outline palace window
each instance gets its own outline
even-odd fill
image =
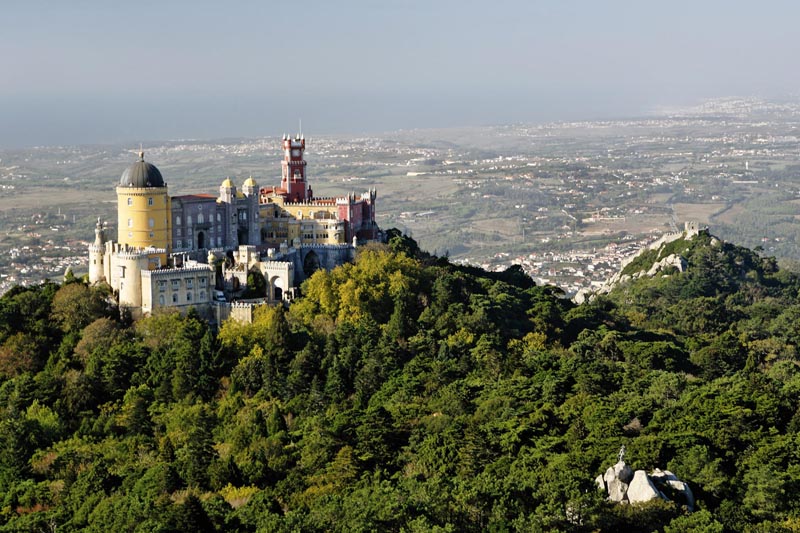
[[[133,227],[133,219],[131,218],[129,218],[127,224],[129,228]]]
[[[159,281],[158,282],[158,286],[159,292],[165,292],[166,288],[166,281],[161,280]]]
[[[192,224],[192,217],[191,215],[187,215],[187,224],[190,225]]]
[[[181,216],[177,215],[175,221],[176,225],[180,226],[181,224]]]
[[[186,294],[186,301],[192,301],[192,293],[190,292]]]
[[[190,279],[186,279],[185,282],[187,289],[192,289],[193,287],[193,279],[189,278]]]
[[[177,293],[173,293],[172,296],[172,302],[174,303],[178,303],[178,297]]]
[[[173,279],[172,281],[171,279],[172,285],[172,289],[174,290],[178,290],[180,287],[180,280],[178,279]]]
[[[148,199],[148,206],[152,206],[153,204],[153,199],[154,198],[150,197]]]
[[[158,299],[160,307],[165,305],[165,298],[163,294],[159,295],[159,299]]]
[[[206,297],[205,291],[200,291],[199,296],[200,301],[204,301]]]
[[[133,204],[133,198],[130,198],[130,196],[127,200],[127,204],[128,206],[132,206]]]
[[[154,219],[150,218],[148,222],[149,227],[152,228],[154,227]]]
[[[197,216],[197,223],[200,224],[204,223],[204,215],[201,213],[200,212]]]

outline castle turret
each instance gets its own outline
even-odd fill
[[[225,203],[232,204],[236,197],[236,188],[231,179],[227,177],[220,186],[220,200]]]
[[[243,184],[242,191],[245,197],[249,197],[258,193],[258,187],[256,182],[251,175]]]
[[[284,159],[282,162],[282,177],[281,186],[286,192],[288,202],[295,202],[304,201],[309,198],[309,191],[305,173],[306,167],[306,161],[304,160],[305,140],[302,135],[298,135],[293,139],[288,136],[284,135],[282,142],[282,146],[284,153]]]
[[[257,245],[261,244],[261,232],[259,220],[259,188],[257,183],[251,175],[244,183],[242,187],[242,191],[247,211],[247,243],[253,245]]]
[[[89,280],[91,284],[95,284],[105,280],[104,269],[105,237],[103,225],[100,218],[98,216],[95,232],[95,239],[93,243],[89,245],[88,249],[89,253]]]

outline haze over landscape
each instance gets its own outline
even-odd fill
[[[800,530],[800,77],[797,3],[485,0],[284,1],[4,2],[0,31],[0,532],[478,532],[796,533]]]
[[[152,140],[279,135],[302,121],[315,134],[376,132],[399,129],[641,116],[661,107],[695,103],[706,98],[734,95],[791,98],[800,80],[800,42],[793,37],[800,6],[787,0],[752,3],[719,1],[652,3],[635,2],[415,1],[408,2],[239,2],[231,6],[214,2],[139,2],[122,4],[93,1],[62,3],[34,1],[5,4],[0,22],[0,149],[37,145],[137,142]]]

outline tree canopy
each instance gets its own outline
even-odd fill
[[[798,364],[800,280],[767,257],[705,236],[679,243],[689,269],[637,279],[578,307],[555,288],[537,286],[517,267],[494,273],[429,256],[400,232],[391,232],[388,244],[363,247],[353,264],[312,274],[291,306],[258,308],[251,325],[227,321],[216,331],[192,312],[164,311],[131,324],[120,319],[101,290],[77,282],[13,288],[0,299],[0,531],[665,531],[797,531],[800,521],[800,368]],[[697,499],[697,511],[666,501],[622,506],[608,502],[592,480],[612,464],[622,443],[634,469],[668,468],[689,484]]]

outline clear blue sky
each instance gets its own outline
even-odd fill
[[[188,1],[64,1],[10,0],[0,9],[0,147],[235,136],[277,135],[295,128],[299,117],[308,133],[359,133],[392,129],[641,115],[656,106],[692,103],[704,98],[730,95],[780,97],[797,94],[800,80],[800,1],[620,1],[520,0]]]

